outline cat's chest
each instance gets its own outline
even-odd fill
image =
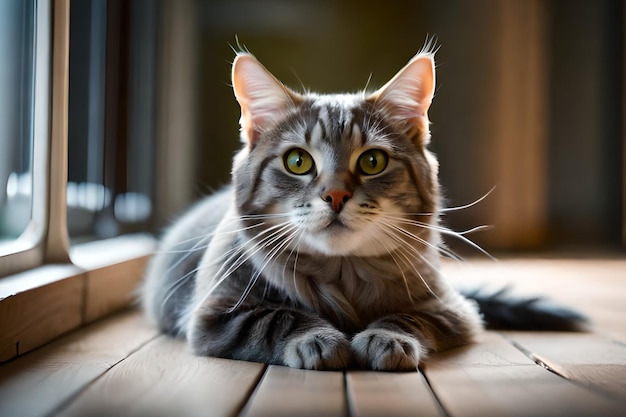
[[[315,286],[319,286],[321,294],[330,294],[336,298],[344,298],[338,304],[348,303],[359,317],[364,318],[386,314],[409,307],[420,290],[416,286],[412,275],[400,269],[392,260],[381,258],[346,257],[346,258],[327,259],[323,262],[318,261],[309,265],[309,273],[306,273],[307,266],[303,266],[303,275],[306,279],[315,281]]]
[[[401,270],[389,259],[353,258],[344,260],[337,284],[349,301],[358,309],[366,313],[370,310],[393,310],[396,306],[409,304],[411,300],[410,289],[407,281],[407,274]]]

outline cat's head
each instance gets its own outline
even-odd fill
[[[301,252],[335,255],[382,255],[409,241],[414,246],[422,240],[431,241],[430,231],[418,225],[436,222],[439,199],[436,158],[425,149],[430,137],[427,112],[434,94],[435,78],[433,53],[419,53],[384,86],[372,93],[322,95],[310,93],[300,94],[288,89],[250,54],[241,52],[233,62],[232,79],[235,95],[241,107],[241,138],[245,145],[234,159],[233,180],[236,191],[236,205],[240,215],[264,223],[267,236],[275,235],[280,242]]]

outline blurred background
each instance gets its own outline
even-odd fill
[[[317,92],[358,91],[368,85],[373,89],[385,83],[432,37],[437,46],[437,94],[430,112],[433,139],[430,149],[440,158],[440,175],[449,207],[468,204],[495,190],[474,207],[445,214],[445,225],[460,231],[480,225],[493,225],[493,229],[470,236],[490,251],[623,251],[625,237],[624,30],[625,10],[623,0],[385,0],[268,0],[84,0],[71,2],[68,221],[72,242],[144,230],[158,232],[192,202],[229,181],[231,157],[239,146],[238,129],[239,110],[230,87],[230,65],[238,42],[254,53],[265,66],[287,85],[301,91],[303,86]],[[37,55],[32,46],[36,23],[33,17],[34,1],[2,0],[0,4],[0,54],[6,58],[0,68],[0,235],[6,240],[16,239],[27,226],[32,195],[31,178],[33,149],[37,147],[32,135],[33,69]]]

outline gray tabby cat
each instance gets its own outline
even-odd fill
[[[472,342],[484,326],[478,306],[449,285],[440,272],[441,234],[450,232],[439,224],[440,202],[437,159],[426,149],[430,138],[427,112],[434,95],[435,77],[433,53],[421,51],[385,85],[374,93],[321,95],[295,93],[278,81],[249,53],[238,53],[231,69],[235,96],[241,107],[241,136],[244,146],[234,159],[231,186],[200,202],[170,228],[148,269],[142,300],[145,310],[165,333],[185,336],[196,354],[262,362],[311,369],[338,369],[355,366],[378,370],[415,370],[428,354]],[[533,300],[503,303],[473,295],[486,306],[483,314],[495,322],[518,309],[522,317],[515,327],[540,327],[553,320],[557,329],[570,326],[580,318],[573,314],[541,310]],[[506,326],[516,318],[502,322]]]

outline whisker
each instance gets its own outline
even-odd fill
[[[487,198],[496,188],[496,186],[493,186],[488,192],[478,199],[473,202],[461,206],[449,207],[444,208],[440,209],[440,212],[445,212],[463,210],[474,206],[478,204]]]
[[[432,249],[445,256],[458,261],[464,260],[459,255],[448,249],[443,247],[437,246],[429,242],[425,239],[417,235],[412,233],[405,229],[395,224],[389,223],[400,232],[410,238]],[[415,227],[424,228],[421,224],[417,225],[412,221],[407,219],[391,217],[387,216],[382,216],[385,218],[389,218],[399,222],[415,226]]]
[[[281,231],[267,246],[271,245],[277,241],[282,240],[278,246],[274,247],[267,253],[264,256],[262,265],[258,268],[255,273],[249,281],[236,304],[227,310],[231,313],[241,306],[251,291],[260,276],[267,266],[279,256],[284,250],[283,248],[293,239],[293,235],[289,235],[295,226],[289,225],[292,227]],[[287,235],[287,239],[281,239]]]
[[[289,261],[295,252],[294,265],[294,273],[293,271],[294,279],[294,285],[295,283],[295,274],[297,267],[297,263],[298,259],[300,242],[302,238],[303,234],[302,230],[299,226],[303,223],[300,221],[294,225],[297,239],[290,252],[284,264],[283,269],[282,277],[284,282],[286,275],[286,269],[288,265]]]
[[[183,285],[186,280],[192,276],[197,272],[198,266],[191,271],[185,274],[181,277],[176,280],[167,290],[165,296],[162,301],[160,307],[160,314],[162,314],[166,304],[176,291]],[[195,247],[199,245],[206,240],[210,238],[210,236],[204,236],[201,240],[194,245],[190,250],[178,259],[163,272],[163,275],[168,275],[176,268],[192,255],[196,251]],[[209,244],[200,246],[206,249]]]
[[[464,205],[459,206],[445,207],[437,209],[437,211],[433,212],[409,212],[403,214],[409,216],[433,216],[447,213],[447,212],[463,210],[474,206],[478,204],[487,198],[496,188],[496,186],[494,186],[486,193],[483,196],[472,202]]]
[[[288,245],[294,237],[292,233],[295,227],[293,224],[292,227],[284,230],[265,246],[268,247],[278,241],[281,240],[280,244],[273,248],[267,253],[264,256],[263,264],[257,270],[239,299],[238,303],[229,310],[232,311],[238,308],[248,295],[258,278],[271,262],[275,262],[278,257],[284,253],[288,246]],[[284,237],[288,237],[287,238],[283,240]]]
[[[212,236],[212,233],[207,235],[200,235],[180,241],[174,244],[172,247],[172,249],[190,242],[198,240],[203,241]],[[154,254],[182,253],[191,250],[189,249],[182,249],[178,250],[170,249],[167,250],[163,249],[164,250],[159,249],[154,252]],[[197,242],[192,248],[196,248]]]
[[[289,222],[284,222],[265,229],[250,239],[253,244],[251,248],[247,248],[245,245],[240,243],[209,264],[202,267],[198,267],[181,277],[175,285],[179,287],[184,279],[188,278],[202,269],[221,263],[219,270],[215,275],[214,282],[206,293],[199,299],[194,302],[195,306],[201,305],[215,290],[224,281],[237,269],[246,262],[259,251],[270,241],[278,235],[280,235],[283,230],[289,226]],[[196,308],[191,308],[186,314],[190,314]],[[264,237],[259,241],[255,240],[262,236]],[[227,265],[231,266],[224,272]]]
[[[236,220],[253,220],[259,219],[266,220],[280,218],[287,218],[289,217],[289,213],[269,213],[267,214],[252,214],[240,215]]]
[[[254,256],[265,247],[284,236],[284,230],[291,226],[289,221],[273,226],[259,233],[255,238],[267,233],[271,233],[258,242],[250,241],[253,242],[251,249],[242,244],[232,252],[230,256],[222,262],[221,267],[215,275],[216,277],[215,281],[206,293],[198,303],[203,303],[215,290],[225,280],[235,271]],[[236,260],[231,264],[232,259],[238,256]],[[230,264],[229,268],[224,272],[225,267]]]
[[[181,241],[171,247],[174,248],[181,245],[192,241],[198,239],[205,241],[206,239],[210,239],[218,235],[222,235],[235,234],[243,231],[250,230],[264,225],[266,223],[263,222],[244,227],[238,229],[228,230],[220,232],[216,231],[205,235],[192,238]],[[161,250],[155,251],[155,254],[174,254],[199,251],[205,250],[209,247],[210,243],[206,243],[208,244],[201,246],[195,245],[191,248],[176,250],[171,249],[165,250]]]
[[[162,251],[161,253],[187,253],[181,257],[174,263],[164,271],[165,276],[170,273],[193,254],[195,252],[201,250],[205,250],[209,247],[210,242],[205,245],[198,246],[203,242],[212,238],[218,234],[222,234],[222,232],[214,232],[201,237],[200,241],[190,249],[177,251]],[[183,285],[186,280],[190,278],[201,269],[199,265],[197,267],[186,273],[175,281],[168,289],[164,298],[161,304],[161,309],[163,309],[165,305],[177,290]],[[264,225],[265,223],[261,222],[253,225],[223,232],[223,234],[230,234],[248,230]],[[174,246],[197,239],[198,238],[192,238],[179,242]],[[228,256],[231,251],[227,251],[224,255]]]
[[[385,243],[384,240],[379,240],[379,242],[387,252],[394,262],[398,269],[402,277],[408,296],[410,302],[414,302],[413,298],[404,269],[400,265],[394,254]],[[405,265],[410,267],[412,266],[409,262]],[[379,225],[379,230],[382,229]],[[386,231],[382,230],[384,234],[384,232]]]
[[[185,282],[196,274],[202,267],[198,266],[190,271],[183,275],[174,282],[167,291],[161,303],[161,314],[165,306],[168,301]]]
[[[437,225],[433,225],[415,220],[413,220],[402,217],[383,215],[387,219],[396,221],[400,223],[407,224],[426,229],[440,232],[442,234],[454,237],[474,248],[492,260],[497,262],[497,259],[495,258],[479,245],[464,236],[464,234],[468,234],[480,230],[480,228],[487,228],[490,226],[480,226],[461,233],[452,230],[443,226]]]
[[[300,243],[304,234],[300,228],[297,229],[298,233],[297,232],[298,238],[294,246],[295,254],[293,269],[293,273],[292,276],[294,289],[297,295],[299,293],[297,275],[296,273],[299,256],[300,250],[299,252],[300,244]]]
[[[464,231],[454,232],[460,235],[472,234],[473,233],[481,231],[493,230],[494,227],[490,225],[481,225]]]
[[[426,228],[431,228],[432,230],[436,230],[445,235],[454,237],[469,245],[483,254],[492,260],[497,262],[497,259],[495,258],[479,245],[467,238],[462,234],[460,234],[450,229],[443,227],[434,227],[430,225],[426,224],[422,224],[419,226]]]
[[[435,271],[439,271],[440,270],[436,267],[421,254],[414,246],[410,245],[409,246],[401,245],[406,242],[392,231],[397,230],[403,231],[399,228],[394,229],[388,227],[398,227],[390,223],[387,222],[379,224],[380,230],[388,236],[402,244],[396,249],[398,253],[404,257],[410,267],[417,275],[426,288],[435,298],[439,299],[438,295],[433,291],[419,270],[419,269],[415,263],[409,259],[409,255],[412,255],[414,261],[425,263]],[[412,253],[408,252],[410,249]],[[380,226],[386,226],[384,228]]]
[[[281,224],[273,226],[265,230],[254,238],[258,237],[265,233],[271,233],[270,235],[266,236],[259,242],[254,242],[252,253],[246,253],[246,247],[243,245],[237,250],[235,255],[240,252],[240,255],[234,263],[230,265],[226,272],[222,273],[224,268],[229,262],[230,258],[223,262],[221,268],[217,271],[216,276],[221,276],[217,283],[215,283],[209,291],[209,293],[213,291],[225,279],[253,256],[261,250],[267,242],[272,240],[277,234],[281,233],[284,229],[289,227],[290,223],[281,223]]]

